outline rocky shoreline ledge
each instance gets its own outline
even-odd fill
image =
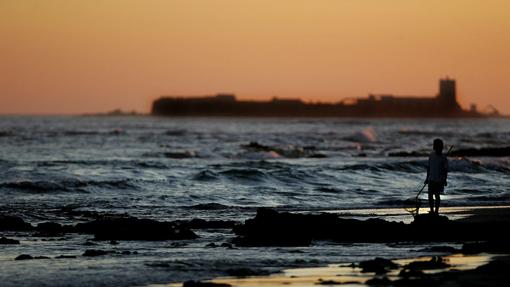
[[[482,253],[509,254],[510,248],[502,233],[508,227],[510,210],[506,208],[473,212],[472,216],[461,220],[450,220],[444,216],[420,215],[411,223],[394,222],[376,218],[363,220],[351,219],[333,213],[322,213],[312,214],[281,212],[275,210],[262,208],[257,210],[256,216],[243,222],[199,219],[165,222],[149,219],[142,219],[124,215],[103,215],[71,225],[48,222],[32,224],[17,216],[7,215],[0,215],[0,245],[24,245],[24,241],[17,241],[18,237],[34,237],[49,240],[80,235],[87,240],[83,245],[92,246],[97,245],[97,241],[103,241],[107,245],[116,245],[120,241],[176,241],[194,242],[200,238],[200,230],[208,230],[220,229],[230,233],[232,240],[216,238],[224,242],[223,247],[241,250],[247,247],[304,247],[313,246],[320,241],[330,241],[342,244],[361,243],[376,243],[404,245],[409,243],[418,246],[422,244],[434,243],[434,247],[424,246],[423,250],[427,250],[432,254],[478,254]],[[380,258],[352,265],[369,273],[373,272],[373,280],[362,284],[377,285],[408,286],[439,285],[443,282],[454,282],[454,287],[457,281],[475,277],[479,280],[487,280],[482,274],[489,274],[496,284],[509,281],[503,268],[508,268],[509,258],[504,256],[496,258],[485,267],[481,266],[475,270],[459,272],[452,270],[431,274],[421,272],[420,268],[436,267],[446,263],[439,258],[427,263],[417,263],[413,265],[396,265],[403,270],[400,277],[385,278],[386,274],[393,271],[395,266],[393,260]],[[131,250],[98,249],[85,250],[73,255],[24,254],[14,255],[11,260],[31,260],[42,259],[75,258],[80,254],[85,257],[120,255],[138,256],[138,252]],[[262,275],[247,268],[246,271],[233,273],[233,276],[245,276]],[[203,285],[201,281],[188,281],[185,286],[215,286]],[[314,284],[327,285],[345,283],[325,280]],[[210,243],[203,247],[216,247],[216,244]],[[446,246],[436,246],[444,242]],[[455,249],[452,245],[461,246]]]
[[[445,216],[441,216],[426,214],[415,216],[413,223],[394,222],[378,219],[359,220],[342,218],[337,215],[328,213],[314,214],[299,214],[283,212],[278,212],[274,210],[261,208],[253,219],[246,220],[244,224],[235,226],[234,231],[237,236],[233,242],[239,246],[309,246],[313,240],[332,240],[338,242],[363,242],[367,243],[404,242],[408,241],[417,242],[446,242],[497,241],[501,240],[501,233],[508,225],[507,221],[499,218],[483,221],[451,221]]]
[[[378,218],[363,220],[344,218],[338,215],[330,213],[307,214],[283,212],[265,208],[259,208],[255,217],[242,223],[231,221],[194,219],[163,222],[150,219],[141,219],[129,216],[119,216],[105,215],[90,221],[73,225],[64,225],[53,222],[45,222],[33,225],[16,216],[0,215],[0,231],[9,231],[27,233],[34,237],[56,237],[68,234],[89,234],[94,236],[93,240],[108,240],[112,241],[123,240],[146,241],[181,240],[192,240],[199,237],[193,230],[206,229],[231,229],[235,236],[231,243],[238,247],[270,246],[293,247],[303,247],[310,246],[314,240],[327,240],[346,243],[384,243],[407,242],[421,243],[430,242],[446,242],[465,243],[466,249],[470,242],[490,242],[491,246],[508,249],[500,232],[507,229],[509,222],[508,209],[502,209],[502,216],[497,216],[497,211],[479,212],[466,220],[450,220],[445,216],[425,214],[416,216],[411,223],[388,221]],[[0,244],[19,244],[19,241],[2,236]]]

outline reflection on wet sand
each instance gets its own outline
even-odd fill
[[[363,285],[368,286],[367,281],[375,278],[383,280],[386,278],[393,281],[402,278],[402,270],[407,269],[410,263],[415,262],[426,263],[434,260],[434,257],[422,257],[418,258],[393,260],[400,267],[379,275],[374,272],[365,272],[356,264],[334,264],[324,267],[288,269],[276,274],[265,276],[256,276],[240,278],[232,277],[220,277],[206,282],[212,283],[210,286],[226,284],[232,286],[248,287],[263,286],[284,286],[307,287],[319,285],[337,285],[348,286],[353,285],[358,286]],[[493,256],[485,255],[476,255],[472,256],[456,255],[442,257],[442,261],[446,263],[444,268],[439,268],[432,267],[419,269],[425,274],[430,274],[447,271],[456,270],[469,270],[474,269],[489,262]],[[176,287],[184,286],[181,283],[166,285],[149,285],[152,287],[161,287],[163,286]]]

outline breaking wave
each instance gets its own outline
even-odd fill
[[[510,162],[508,161],[473,160],[466,158],[456,158],[454,159],[449,159],[449,171],[453,172],[476,173],[480,173],[489,171],[504,172],[510,171]],[[387,163],[367,164],[361,164],[347,165],[341,168],[341,170],[358,170],[381,171],[393,171],[413,173],[421,173],[426,170],[427,162],[426,160],[417,160],[413,161],[400,161]]]

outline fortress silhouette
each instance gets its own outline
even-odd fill
[[[456,82],[452,78],[439,79],[439,94],[434,97],[397,97],[393,95],[370,95],[366,98],[346,100],[336,103],[306,103],[299,99],[282,99],[274,98],[269,101],[257,101],[237,100],[234,94],[218,94],[214,96],[190,97],[165,96],[153,101],[152,114],[160,116],[213,116],[236,117],[420,117],[482,117],[487,116],[477,112],[475,105],[469,110],[463,110],[457,102],[456,91]]]

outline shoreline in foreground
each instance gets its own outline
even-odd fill
[[[274,256],[281,256],[284,254],[295,254],[310,261],[303,264],[291,264],[287,267],[280,265],[270,265],[275,263],[266,262],[258,260],[247,261],[241,266],[228,265],[225,261],[225,268],[235,268],[240,267],[240,270],[232,270],[236,272],[240,272],[246,269],[247,274],[253,271],[271,269],[270,273],[276,272],[275,267],[280,266],[276,269],[282,270],[295,267],[320,266],[333,262],[343,262],[340,260],[323,260],[315,262],[311,260],[315,258],[310,251],[322,244],[327,244],[328,250],[333,251],[336,249],[342,252],[351,252],[352,243],[344,241],[337,243],[334,241],[321,241],[313,243],[312,248],[306,247],[310,245],[303,246],[297,249],[292,247],[270,248],[264,247],[246,248],[241,245],[237,246],[219,246],[219,244],[209,244],[208,238],[180,240],[179,238],[192,238],[191,233],[187,233],[184,229],[174,230],[175,225],[163,222],[144,221],[140,219],[117,217],[101,217],[91,221],[85,222],[77,226],[70,226],[47,223],[35,226],[17,221],[17,226],[26,229],[1,233],[9,238],[6,239],[19,239],[21,242],[15,250],[23,251],[27,246],[33,252],[26,255],[32,255],[33,259],[41,259],[43,260],[19,260],[15,262],[16,266],[26,266],[22,268],[30,268],[30,266],[37,266],[48,260],[55,260],[51,254],[38,249],[37,246],[42,246],[43,242],[54,243],[69,251],[74,250],[73,254],[66,252],[63,255],[71,255],[66,258],[62,256],[57,260],[63,264],[79,264],[82,260],[86,260],[87,264],[94,264],[100,267],[109,260],[117,260],[121,265],[127,261],[141,260],[150,249],[146,249],[154,243],[143,242],[143,240],[163,240],[161,241],[148,241],[151,242],[161,242],[161,248],[165,245],[169,248],[174,249],[178,252],[187,252],[186,244],[190,244],[201,250],[200,252],[219,252],[226,260],[233,254],[238,254],[242,256],[249,256],[248,254],[268,253]],[[480,224],[484,225],[488,222],[502,221],[508,223],[510,211],[510,207],[483,207],[477,208],[474,207],[470,208],[446,208],[445,212],[447,211],[450,217],[457,218],[452,222],[468,222],[465,224]],[[223,228],[222,238],[217,238],[212,240],[223,242],[229,241],[228,237],[224,237],[232,228],[231,222],[219,222],[195,221],[193,222],[185,222],[183,226],[187,226],[191,230],[202,236],[204,231],[210,232],[216,230],[215,228]],[[430,247],[431,245],[425,241],[411,243],[410,245],[403,240],[402,242],[392,241],[391,243],[383,242],[376,243],[377,248],[383,247],[379,252],[377,256],[387,258],[404,258],[405,254],[399,251],[400,255],[385,253],[386,248],[390,249],[401,244],[402,251],[410,249],[407,247],[403,247],[412,245],[412,248]],[[433,246],[442,247],[437,244],[447,245],[443,250],[435,248],[417,253],[416,256],[431,255],[443,255],[459,251],[458,244],[467,242],[472,240],[458,240],[453,244],[447,243],[443,244],[439,242]],[[366,217],[379,217],[379,219],[375,219],[374,223],[382,226],[386,224],[398,224],[394,226],[408,226],[409,224],[400,224],[397,222],[390,223],[380,218],[385,216],[375,216],[371,213],[359,217],[364,220],[352,219],[357,216],[350,211],[350,215],[341,220],[343,216],[339,216],[341,222],[347,221],[355,224],[366,221],[371,221]],[[144,265],[147,270],[153,270],[157,269],[161,271],[170,270],[174,264],[170,261],[173,257],[167,257],[166,260],[152,260]],[[215,278],[223,273],[222,269],[212,269],[208,271],[204,269],[200,275],[191,272],[182,279],[186,280],[195,278],[201,280],[207,278]],[[490,246],[476,245],[471,247],[471,253],[475,252],[486,251],[497,252],[501,246]],[[301,214],[304,212],[299,212],[289,216],[290,220],[295,220],[294,215],[299,219],[305,218],[313,223],[316,218],[309,214]],[[143,224],[152,231],[144,233],[149,238],[140,238],[140,230],[136,230]],[[67,245],[68,239],[61,241],[64,238],[70,238],[74,240],[81,238],[77,243],[83,246],[72,247]],[[10,253],[12,258],[6,258],[6,264],[14,264],[13,258],[23,254],[21,252],[16,254]],[[329,222],[335,223],[337,215],[333,213],[325,217],[333,220]],[[76,252],[82,253],[84,249],[88,249],[105,252],[97,252],[87,251],[80,256]],[[126,246],[131,246],[131,253],[126,255],[124,253]],[[128,231],[119,233],[113,231],[124,228],[128,226]],[[166,232],[160,233],[161,228],[171,230]],[[157,280],[151,280],[154,282],[169,282],[168,279],[163,281]],[[202,264],[208,264],[206,260],[201,263],[197,262],[198,266]],[[259,264],[255,268],[250,262]],[[343,211],[335,211],[341,215]],[[171,246],[164,242],[172,242]],[[91,240],[90,236],[94,236],[96,238]],[[137,248],[132,248],[136,245],[141,246]],[[82,239],[86,243],[79,243]],[[180,247],[182,241],[185,246]],[[132,234],[129,229],[134,229]],[[366,243],[371,246],[374,243]],[[138,250],[140,254],[133,252]],[[331,235],[342,235],[333,233]],[[26,259],[30,259],[30,257],[25,256]],[[293,256],[286,259],[290,263],[289,259]],[[163,238],[158,238],[158,236],[163,236]],[[166,241],[168,240],[178,240],[176,241]],[[364,252],[363,254],[373,254]],[[151,282],[149,279],[146,284]],[[124,286],[133,286],[129,284]],[[86,255],[94,255],[91,257]],[[365,259],[370,258],[366,256]],[[141,284],[134,284],[138,286]],[[316,213],[316,211],[310,213]],[[120,251],[114,251],[120,249]]]
[[[158,286],[213,287],[240,286],[244,287],[259,286],[299,286],[334,285],[351,286],[464,286],[468,284],[472,286],[485,286],[489,281],[492,286],[508,286],[510,276],[505,273],[510,267],[510,247],[504,242],[490,238],[489,241],[478,242],[464,241],[462,249],[458,250],[447,246],[442,247],[430,248],[431,253],[450,254],[443,257],[439,256],[430,256],[392,260],[381,258],[349,264],[331,264],[326,267],[301,268],[284,270],[278,273],[262,276],[253,276],[242,274],[236,277],[220,277],[205,281],[191,281],[162,285],[149,285],[154,287]],[[455,221],[474,226],[479,226],[479,224],[510,224],[510,207],[489,207],[449,210],[453,214],[462,215]]]

